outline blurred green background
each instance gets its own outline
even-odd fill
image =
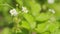
[[[60,34],[60,0],[0,0],[0,34]]]

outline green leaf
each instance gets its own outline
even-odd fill
[[[59,28],[59,23],[57,22],[50,22],[48,30],[51,32],[53,32]]]
[[[36,24],[35,20],[33,16],[29,14],[24,14],[23,17],[27,20],[30,25],[31,28],[35,28]]]
[[[3,29],[2,34],[10,34],[9,29],[10,28],[4,28],[4,31]]]
[[[33,16],[38,16],[40,14],[41,8],[40,4],[39,4],[35,2],[29,2],[31,8],[31,12]]]
[[[27,29],[30,29],[30,26],[28,22],[26,21],[22,21],[22,25],[21,26]]]
[[[23,14],[23,16],[29,23],[30,21],[30,23],[35,21],[33,16],[29,14]]]
[[[44,32],[41,34],[50,34],[50,32]]]
[[[43,24],[38,24],[36,30],[36,31],[40,33],[45,32],[48,28],[48,23],[41,23]]]
[[[47,14],[41,13],[40,15],[36,17],[36,20],[39,21],[45,21],[47,20],[52,16]]]
[[[48,22],[48,29],[47,30],[51,32],[55,32],[55,29],[56,31],[59,27],[59,22],[56,21],[55,17],[53,17],[49,20],[48,20],[47,24]]]
[[[54,32],[51,32],[51,34],[60,34],[60,29],[58,29]]]

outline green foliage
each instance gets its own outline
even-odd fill
[[[54,0],[54,3],[48,3],[48,0],[0,0],[0,33],[3,34],[60,34],[60,4],[59,0]],[[53,0],[51,0],[51,1],[52,1]]]

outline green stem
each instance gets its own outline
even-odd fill
[[[13,7],[8,4],[0,4],[2,6],[7,6],[11,8],[15,8]]]
[[[29,34],[32,34],[32,30],[31,31],[30,29]]]

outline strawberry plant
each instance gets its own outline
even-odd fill
[[[0,34],[60,34],[60,0],[0,0]]]

